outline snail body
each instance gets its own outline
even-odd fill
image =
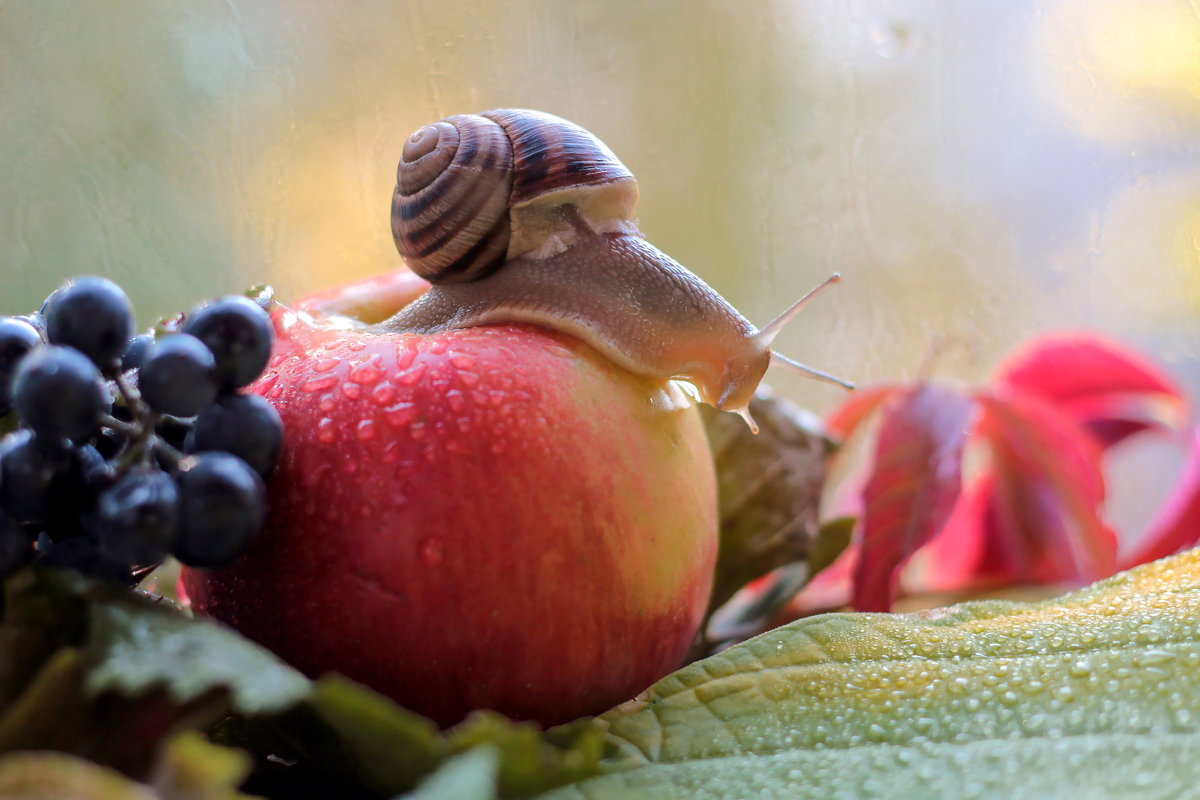
[[[386,329],[426,333],[498,323],[529,322],[574,335],[634,374],[688,381],[704,403],[741,414],[754,429],[746,408],[770,363],[786,363],[819,379],[847,383],[774,354],[769,347],[776,334],[806,303],[813,291],[760,332],[703,280],[643,239],[633,220],[638,188],[632,174],[600,140],[572,123],[542,112],[507,109],[476,115],[453,116],[418,131],[408,139],[400,162],[392,208],[392,229],[398,249],[414,271],[434,284],[430,290],[383,324]]]

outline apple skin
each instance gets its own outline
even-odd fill
[[[269,485],[268,525],[246,555],[227,569],[182,571],[181,589],[194,610],[223,621],[312,676],[336,670],[447,726],[480,707],[548,725],[607,710],[679,666],[699,627],[708,601],[717,550],[718,517],[712,459],[697,410],[673,387],[662,387],[626,372],[575,339],[531,325],[490,326],[426,336],[332,327],[291,312],[276,314],[277,344],[267,371],[252,388],[278,408],[285,426],[284,452]]]

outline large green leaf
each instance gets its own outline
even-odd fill
[[[596,774],[605,744],[601,732],[585,722],[547,732],[488,713],[476,714],[451,731],[441,732],[433,723],[356,684],[334,675],[313,682],[233,631],[206,620],[190,618],[168,604],[124,589],[52,570],[25,569],[6,580],[4,615],[0,630],[0,754],[51,749],[86,757],[93,766],[111,767],[139,780],[153,779],[154,757],[167,741],[175,741],[172,786],[213,781],[246,769],[236,752],[208,750],[191,739],[169,739],[176,731],[206,727],[224,717],[214,734],[221,743],[249,750],[260,757],[252,783],[271,791],[320,791],[329,796],[347,796],[363,790],[385,797],[413,788],[451,757],[485,746],[496,756],[489,789],[502,797],[525,797]]]
[[[1056,600],[1033,604],[990,601],[913,614],[832,614],[801,620],[696,663],[660,681],[637,700],[599,718],[620,755],[609,763],[609,773],[548,794],[553,798],[651,798],[1016,797],[1158,798],[1200,796],[1200,550],[1133,570]]]

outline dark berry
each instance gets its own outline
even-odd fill
[[[147,350],[155,340],[154,333],[142,333],[130,339],[121,358],[121,369],[125,371],[140,368]]]
[[[195,567],[208,568],[226,565],[242,553],[262,527],[265,517],[265,490],[260,476],[244,462],[234,456],[223,453],[206,453],[187,457],[180,462],[177,478],[180,500],[178,528],[174,554],[184,564]]]
[[[139,371],[138,384],[142,396],[151,407],[160,412],[181,417],[195,416],[209,406],[217,396],[218,388],[217,365],[212,352],[202,341],[188,334],[171,334],[156,341],[148,348]]]
[[[28,431],[16,431],[0,440],[0,506],[19,521],[41,523],[49,521],[54,505],[71,493],[67,487],[75,483],[72,474],[77,463],[68,445],[63,440],[46,440]]]
[[[106,370],[115,365],[127,346],[133,330],[132,308],[128,298],[118,285],[106,278],[85,276],[56,292],[48,299],[44,311],[48,338],[51,344],[70,346],[84,353],[100,368]]]
[[[228,392],[247,385],[260,375],[268,361],[273,340],[273,330],[269,316],[261,307],[246,297],[230,296],[215,301],[196,310],[186,320],[182,330],[197,337],[209,347],[216,359],[222,390]]]
[[[60,470],[50,485],[48,495],[48,507],[41,525],[56,542],[83,534],[83,520],[93,511],[98,494],[112,484],[116,477],[116,472],[113,466],[104,459],[96,448],[90,445],[69,448],[70,463]]]
[[[222,397],[198,417],[187,449],[191,452],[224,451],[240,458],[266,478],[275,465],[283,439],[283,426],[279,414],[271,404],[257,394],[234,394]]]
[[[18,363],[27,353],[42,342],[40,334],[30,323],[22,319],[13,317],[0,318],[0,416],[9,413],[12,409],[11,395],[10,391],[12,378]]]
[[[19,364],[11,386],[15,409],[25,423],[40,435],[50,439],[66,437],[75,441],[85,441],[98,431],[100,414],[107,409],[109,402],[108,393],[94,364],[77,351],[67,347],[41,346],[30,352]]]
[[[33,541],[22,525],[0,510],[0,577],[7,575],[26,563],[33,557]]]
[[[104,552],[113,560],[126,564],[151,564],[162,560],[170,551],[174,537],[178,506],[178,493],[174,481],[164,472],[148,469],[132,472],[122,477],[99,495],[91,523]]]

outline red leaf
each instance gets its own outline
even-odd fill
[[[1122,561],[1122,570],[1143,563],[1165,557],[1197,544],[1200,540],[1200,426],[1192,430],[1187,457],[1178,479],[1160,513],[1138,543],[1138,549]]]
[[[873,471],[864,489],[861,547],[854,578],[853,603],[861,611],[887,611],[896,594],[899,568],[917,550],[940,531],[951,514],[961,491],[962,454],[972,407],[971,399],[955,390],[926,383],[905,391],[886,413],[876,442]]]
[[[831,435],[842,440],[849,438],[866,419],[884,402],[901,390],[901,386],[890,384],[881,384],[872,387],[859,389],[854,392],[826,418],[826,427]]]
[[[995,384],[1002,389],[1014,389],[1050,401],[1085,425],[1103,446],[1110,446],[1133,434],[1154,426],[1180,427],[1186,417],[1186,402],[1180,390],[1170,378],[1138,354],[1095,334],[1080,332],[1044,337],[1032,341],[1007,358],[996,371]]]
[[[905,593],[962,591],[977,586],[980,582],[983,565],[985,541],[990,520],[989,510],[993,500],[995,476],[988,470],[967,485],[942,531],[915,555],[903,572],[902,583]]]
[[[991,446],[997,478],[984,562],[985,571],[1005,571],[1045,583],[1097,579],[1115,570],[1116,537],[1098,517],[1105,492],[1098,445],[1079,423],[1050,403],[1035,396],[1013,391],[1002,395],[979,395],[984,413],[978,430]]]

